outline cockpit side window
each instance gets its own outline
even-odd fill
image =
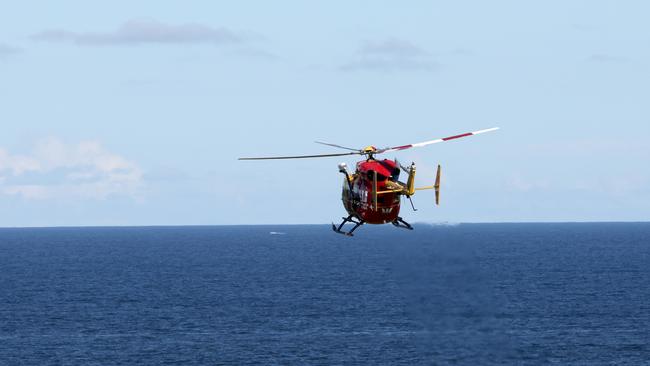
[[[398,181],[400,172],[400,168],[398,167],[397,167],[393,169],[391,173],[391,180],[394,181]]]

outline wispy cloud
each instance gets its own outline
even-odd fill
[[[360,46],[355,59],[341,66],[340,69],[344,71],[375,70],[373,71],[391,71],[408,70],[412,71],[433,70],[438,64],[430,58],[429,54],[425,50],[406,40],[394,39],[388,39],[380,41],[366,41]]]
[[[15,47],[2,43],[0,43],[0,59],[3,58],[13,55],[22,51],[20,50],[22,49]]]
[[[600,63],[612,63],[619,64],[628,62],[628,59],[621,57],[611,55],[602,53],[597,53],[599,54],[594,54],[589,57],[588,61]]]
[[[138,19],[128,21],[115,30],[108,32],[76,32],[59,29],[46,30],[36,34],[32,35],[32,39],[41,41],[56,42],[71,42],[79,45],[92,46],[125,45],[160,44],[211,44],[218,45],[240,43],[255,38],[251,35],[233,31],[223,27],[216,28],[205,25],[193,23],[174,25],[146,19]]]
[[[360,53],[367,55],[380,55],[394,57],[418,57],[428,55],[425,51],[412,43],[408,41],[395,39],[388,39],[380,42],[366,41],[360,48]]]
[[[72,198],[103,199],[113,195],[128,196],[136,199],[144,183],[142,171],[137,164],[107,150],[97,141],[86,141],[75,144],[67,144],[56,138],[48,138],[38,142],[30,154],[13,154],[0,147],[0,194],[20,196],[27,199],[68,199]]]

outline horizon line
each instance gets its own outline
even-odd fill
[[[300,224],[292,223],[291,224],[285,223],[278,224],[268,223],[262,223],[260,224],[162,224],[140,225],[64,225],[42,226],[0,226],[0,230],[7,229],[29,229],[84,228],[154,228],[177,227],[226,227],[249,226],[318,226],[325,225],[330,226],[330,223],[304,223]],[[650,223],[650,220],[611,221],[604,220],[602,221],[597,220],[595,221],[506,221],[484,222],[477,221],[475,222],[457,222],[447,221],[429,222],[417,221],[412,223],[412,225],[445,226],[470,225],[477,225],[481,224],[488,225],[521,224],[614,224],[635,223],[639,224],[644,223]],[[382,225],[371,225],[374,226],[384,226]]]

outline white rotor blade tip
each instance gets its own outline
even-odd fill
[[[475,134],[481,134],[483,133],[495,131],[499,129],[499,127],[493,127],[495,128],[491,128],[478,131],[472,133]]]

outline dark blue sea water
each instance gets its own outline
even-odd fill
[[[456,226],[417,225],[414,232],[388,227],[363,227],[353,239],[334,234],[327,226],[180,227],[109,228],[0,229],[0,365],[271,364],[392,364],[413,365],[560,364],[583,365],[616,364],[650,364],[650,224],[464,224]]]

